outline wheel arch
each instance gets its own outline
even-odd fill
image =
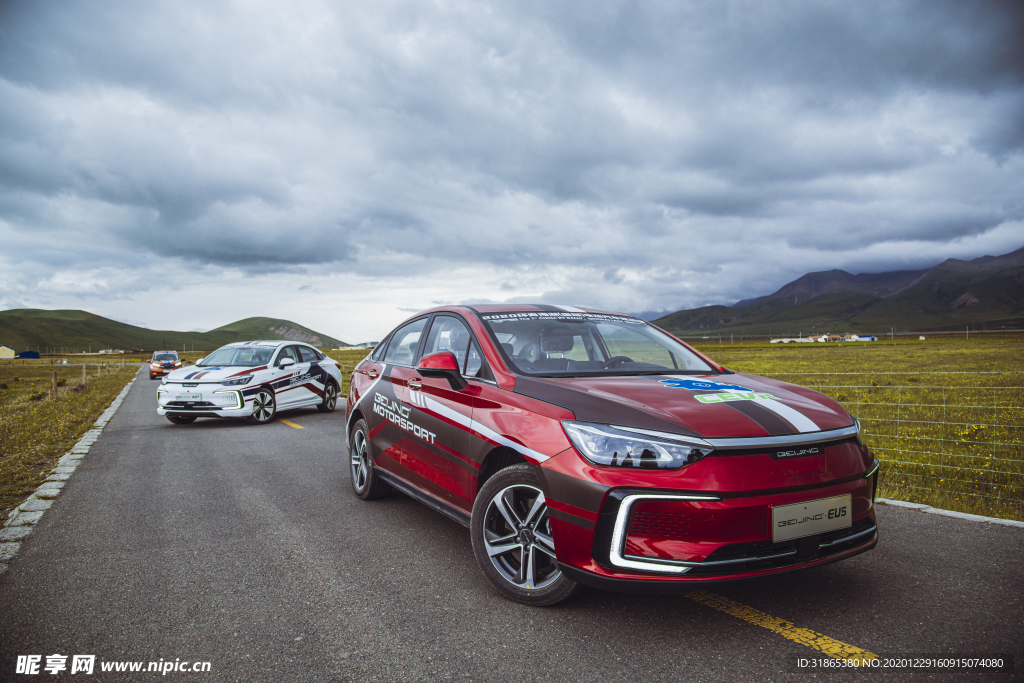
[[[504,468],[517,464],[531,464],[524,456],[512,448],[505,446],[498,446],[491,450],[483,459],[477,478],[474,498],[481,489],[492,476]]]
[[[348,418],[348,422],[345,436],[350,437],[356,423],[361,419],[365,419],[365,418],[361,410],[358,406],[353,409]]]

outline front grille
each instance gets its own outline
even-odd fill
[[[208,411],[213,410],[229,409],[234,406],[219,406],[210,402],[202,401],[195,402],[177,401],[172,401],[165,404],[165,409],[188,410]]]
[[[869,518],[864,518],[853,524],[850,528],[837,530],[820,535],[777,543],[768,540],[724,545],[712,552],[703,562],[709,566],[697,566],[687,572],[686,576],[707,576],[773,569],[801,563],[809,560],[826,558],[867,542],[872,536],[864,532],[874,529],[875,523]],[[728,562],[728,564],[711,564],[717,562]]]
[[[669,512],[640,511],[633,514],[631,523],[628,532],[628,536],[642,536],[669,539],[681,539],[687,536],[689,532],[689,520],[687,516],[679,513]]]

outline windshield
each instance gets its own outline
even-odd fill
[[[580,313],[517,312],[480,315],[515,370],[528,375],[565,376],[584,376],[687,373],[704,374],[716,372],[710,365],[685,346],[641,320],[626,316]]]
[[[178,360],[177,354],[166,353],[154,354],[154,361],[173,361]]]
[[[269,362],[275,347],[222,347],[205,358],[198,366],[238,366],[249,367],[265,365]]]

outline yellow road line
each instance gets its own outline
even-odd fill
[[[301,426],[290,421],[285,419],[279,418],[279,421],[287,425],[296,429],[303,429],[305,428]]]
[[[798,627],[789,622],[707,591],[697,591],[686,594],[686,597],[708,606],[779,634],[788,639],[804,645],[837,659],[855,659],[863,661],[877,659],[878,655],[834,639],[809,629]]]

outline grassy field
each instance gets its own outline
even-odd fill
[[[879,495],[978,514],[1024,521],[1024,335],[981,335],[967,342],[964,337],[921,342],[777,345],[761,344],[716,344],[696,347],[717,361],[736,371],[764,375],[816,389],[839,401],[863,423],[865,441],[883,464]]]
[[[977,514],[1024,520],[1024,335],[1007,334],[908,341],[834,344],[772,345],[765,343],[709,344],[696,347],[730,369],[773,377],[819,390],[841,403],[863,423],[865,441],[883,463],[879,495]],[[81,366],[51,366],[46,358],[29,366],[0,364],[0,509],[10,508],[42,482],[54,461],[80,437],[136,371],[138,366],[96,378],[96,364],[89,366],[88,391],[71,391],[81,380]],[[342,396],[347,395],[351,371],[369,353],[368,349],[326,352],[340,364],[343,376]],[[52,371],[65,381],[56,400],[48,397]],[[85,358],[90,364],[121,359],[95,355]],[[186,353],[186,363],[201,356]],[[81,362],[81,357],[69,357],[69,363]],[[145,361],[129,354],[124,360]]]
[[[354,349],[338,351],[325,351],[326,355],[338,362],[342,374],[343,382],[340,395],[343,398],[347,396],[350,384],[351,374],[356,365],[371,353],[372,349]]]
[[[78,441],[138,370],[137,366],[108,366],[99,368],[95,365],[87,367],[88,376],[83,384],[81,366],[36,363],[29,366],[0,364],[0,510],[4,515],[43,482],[58,459]],[[51,397],[52,373],[57,373],[57,397]]]

